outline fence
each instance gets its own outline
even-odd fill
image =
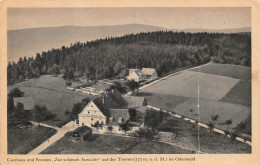
[[[207,129],[211,129],[210,128],[207,124],[200,122],[198,122],[194,120],[176,113],[169,112],[165,110],[163,110],[159,108],[149,105],[147,105],[148,108],[158,111],[162,110],[162,112],[168,113],[177,118],[182,119],[189,122],[197,125],[201,127],[203,127]],[[212,132],[213,131],[217,133],[222,134],[230,138],[231,138],[230,134],[229,134],[224,131],[217,128],[212,128]],[[247,144],[251,146],[253,144],[251,144],[252,142],[237,136],[234,139],[243,143]]]

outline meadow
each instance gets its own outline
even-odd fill
[[[24,129],[14,128],[8,128],[7,132],[8,146],[8,154],[26,154],[34,148],[56,133],[56,130],[50,128],[44,127],[32,126],[34,127]]]
[[[158,142],[151,141],[138,138],[132,138],[120,136],[109,135],[105,135],[93,134],[90,140],[78,142],[73,142],[65,136],[48,148],[40,154],[191,154],[192,151],[182,149],[178,147]]]
[[[211,63],[211,64],[196,68],[188,71],[184,71],[179,74],[172,76],[139,91],[138,95],[146,97],[148,104],[160,108],[180,114],[198,121],[198,99],[199,97],[200,113],[200,121],[207,124],[211,122],[213,123],[215,127],[225,130],[228,129],[232,130],[234,128],[242,121],[246,121],[251,114],[251,84],[250,77],[251,69],[248,67],[225,64],[219,64]],[[230,125],[224,124],[228,120],[233,120]],[[211,116],[218,116],[217,120],[213,120]]]
[[[208,129],[201,127],[200,128],[199,134],[200,136],[200,145],[201,151],[203,151],[209,153],[220,153],[224,154],[237,153],[251,153],[251,147],[248,145],[237,141],[227,137],[224,135],[213,132],[210,133]],[[198,149],[198,129],[196,125],[184,120],[176,118],[172,116],[165,118],[164,120],[159,127],[159,130],[170,132],[169,133],[170,136],[173,131],[176,135],[175,140],[176,142],[185,144],[192,148],[197,149]]]
[[[31,96],[35,104],[43,105],[47,106],[48,110],[57,115],[55,118],[50,121],[52,124],[57,126],[67,121],[67,118],[64,113],[67,109],[71,111],[73,104],[80,102],[83,99],[87,97],[89,98],[93,97],[80,92],[70,91],[66,89],[66,81],[63,79],[59,77],[55,77],[50,75],[44,75],[37,79],[31,79],[8,87],[8,92],[12,89],[17,87],[18,88],[25,93],[25,96]]]
[[[201,67],[193,69],[190,71],[205,73],[215,75],[217,75],[229,77],[237,79],[247,80],[251,80],[251,69],[252,68],[238,65],[225,64],[221,64],[211,63],[211,64]]]

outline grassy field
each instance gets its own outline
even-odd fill
[[[210,153],[251,153],[251,148],[249,145],[232,140],[229,138],[223,135],[215,133],[214,132],[210,133],[207,129],[200,127],[200,143],[201,151],[207,152]],[[172,117],[167,117],[162,123],[159,128],[160,129],[165,131],[166,129],[167,131],[176,133],[176,136],[174,140],[182,143],[187,144],[192,148],[198,149],[198,130],[196,125],[188,122],[184,120]]]
[[[158,94],[146,93],[140,92],[135,95],[145,97],[148,103],[153,106],[158,107],[165,109],[171,109],[184,102],[188,100],[189,98],[181,96],[169,95],[162,94]]]
[[[223,98],[220,101],[228,102],[237,104],[241,104],[247,106],[251,106],[251,81],[240,80]]]
[[[229,128],[233,128],[242,121],[246,119],[249,114],[251,114],[251,111],[250,107],[234,104],[223,102],[212,101],[204,100],[200,100],[200,121],[204,123],[206,123],[213,122],[211,118],[211,116],[219,115],[218,119],[214,122],[215,126],[216,127],[225,130]],[[181,104],[180,104],[173,109],[173,111],[179,114],[186,116],[195,120],[198,120],[198,112],[197,107],[198,103],[196,99],[190,99],[185,102]],[[227,125],[223,124],[226,120],[230,120],[229,119],[233,120],[231,125]],[[192,108],[192,112],[190,111]]]
[[[205,73],[215,75],[225,76],[235,78],[235,79],[250,80],[251,78],[251,68],[249,67],[241,66],[237,65],[225,64],[217,64],[214,63],[201,67],[191,70],[192,71]]]
[[[183,154],[183,153],[187,154],[191,154],[192,152],[188,150],[184,150],[178,147],[173,146],[157,142],[145,140],[137,138],[131,138],[109,135],[99,135],[93,134],[91,139],[87,141],[79,142],[73,142],[66,137],[64,137],[42,152],[42,154]]]
[[[139,95],[146,97],[148,104],[157,107],[184,115],[193,119],[198,120],[197,108],[198,102],[198,94],[199,94],[200,106],[200,118],[201,122],[206,123],[212,122],[211,116],[219,115],[218,121],[214,121],[215,126],[221,129],[228,129],[236,127],[236,125],[243,121],[250,123],[246,121],[251,114],[251,84],[250,77],[251,69],[248,67],[239,66],[224,64],[213,64],[215,63],[197,68],[190,71],[185,71],[161,81],[139,91]],[[232,124],[228,126],[222,123],[230,119],[232,120]],[[199,85],[199,92],[198,91],[198,83]]]
[[[200,90],[200,98],[202,99],[213,100],[218,100],[225,96],[226,94],[239,80],[227,77],[207,74],[197,72],[185,71],[184,72],[161,81],[141,90],[141,92],[148,93],[158,94],[171,95],[187,97],[192,97],[197,98],[198,96],[198,84],[199,82]]]
[[[43,142],[55,133],[56,133],[56,130],[50,128],[34,126],[33,127],[25,129],[13,128],[8,128],[8,133],[7,137],[8,141],[8,154],[25,154],[27,153],[37,146]]]
[[[67,119],[64,113],[65,109],[71,110],[71,109],[75,103],[81,102],[81,100],[87,97],[91,97],[80,92],[70,91],[69,92],[66,88],[66,81],[63,79],[59,77],[54,77],[50,75],[46,75],[42,76],[38,79],[33,79],[19,83],[16,84],[8,87],[8,91],[9,91],[14,88],[17,87],[24,92],[26,96],[31,96],[35,104],[38,104],[47,106],[48,110],[49,110],[57,115],[55,119],[53,119],[53,123],[54,125],[58,125],[63,122]]]

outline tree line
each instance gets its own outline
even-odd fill
[[[100,39],[83,43],[77,42],[68,46],[63,46],[58,49],[53,49],[36,54],[36,57],[21,57],[18,62],[9,62],[7,69],[8,75],[7,79],[9,85],[32,78],[36,78],[44,74],[64,74],[64,79],[73,79],[74,75],[83,76],[90,79],[96,79],[111,78],[115,77],[122,78],[126,76],[129,68],[138,68],[149,67],[156,68],[157,73],[161,76],[176,68],[199,65],[212,61],[218,63],[237,64],[235,65],[251,66],[251,34],[237,33],[233,34],[213,33],[190,33],[167,31],[152,32],[135,34],[130,34],[120,37],[108,37],[104,39]]]

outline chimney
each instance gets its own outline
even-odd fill
[[[105,93],[103,96],[103,105],[105,102]]]

